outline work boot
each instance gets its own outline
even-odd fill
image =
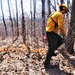
[[[44,63],[44,67],[45,69],[49,69],[49,64],[45,62]]]

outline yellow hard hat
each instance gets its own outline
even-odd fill
[[[58,8],[62,8],[62,10],[65,10],[67,14],[68,10],[68,8],[66,4],[62,4],[58,6],[60,7]]]

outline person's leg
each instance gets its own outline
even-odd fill
[[[61,35],[56,34],[57,36],[57,40],[58,38],[57,43],[57,48],[62,44],[64,43],[64,39],[61,37],[59,36]]]
[[[45,67],[50,64],[50,61],[51,57],[55,55],[54,52],[55,48],[56,50],[57,42],[57,36],[53,33],[55,32],[49,32],[51,33],[47,32],[47,36],[48,46],[48,50],[44,64],[44,68]]]

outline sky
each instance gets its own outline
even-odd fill
[[[29,15],[30,14],[30,0],[23,0],[23,5],[24,5],[24,12],[26,14],[26,16],[31,16]],[[6,18],[9,17],[8,3],[7,2],[8,0],[2,0],[2,2],[3,4],[2,5],[3,5],[3,12],[4,12],[4,15]],[[13,12],[15,17],[16,16],[16,9],[15,6],[17,6],[15,5],[15,0],[9,0],[10,1],[11,13],[13,18]],[[17,3],[18,3],[18,14],[19,14],[19,16],[21,16],[21,4],[20,4],[21,0],[17,0]],[[38,6],[35,7],[37,8],[38,12],[40,12],[40,10],[39,7],[41,8],[40,5],[42,3],[40,1],[36,0]],[[0,19],[2,17],[2,12],[1,12],[1,0],[0,0]],[[33,4],[32,4],[32,9],[31,10],[33,11]],[[32,0],[33,1],[33,0]],[[37,1],[38,1],[38,2]],[[39,6],[39,7],[38,7]]]
[[[23,0],[24,10],[25,15],[28,17],[30,16],[30,0]],[[8,0],[2,0],[3,5],[2,3],[3,6],[3,10],[5,18],[8,18],[9,16],[8,3],[7,2]],[[9,0],[10,1],[11,13],[13,18],[13,12],[15,17],[16,15],[16,10],[15,5],[16,7],[15,2],[15,0]],[[37,5],[36,6],[37,11],[36,9],[37,12],[37,14],[38,12],[40,16],[41,8],[41,0],[36,0]],[[20,1],[22,0],[17,0],[18,6],[18,13],[20,17],[21,15],[21,8]],[[0,1],[0,18],[2,18],[1,5],[1,0]],[[31,9],[33,12],[33,4],[32,5],[32,9]],[[32,2],[33,3],[33,0],[31,0]],[[73,0],[69,0],[71,1]],[[55,1],[56,1],[57,0],[55,0]],[[53,2],[52,1],[52,3],[53,3]]]
[[[5,17],[8,17],[9,15],[8,5],[7,1],[9,0],[2,0],[3,3],[3,9]],[[16,15],[16,10],[15,6],[16,6],[15,4],[15,0],[10,0],[10,2],[11,14],[15,13],[13,14]],[[23,12],[27,11],[25,12],[29,12],[30,9],[28,5],[29,5],[29,0],[24,0],[23,4],[24,2],[24,7],[25,11]],[[20,16],[21,13],[21,9],[20,0],[17,0],[18,4],[18,12]],[[1,9],[0,10],[0,18],[2,16]],[[13,16],[13,15],[12,14],[12,16]],[[1,1],[1,0],[0,0],[0,1]]]

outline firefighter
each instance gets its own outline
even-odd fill
[[[44,67],[47,68],[54,66],[50,64],[50,61],[51,57],[57,55],[53,52],[63,43],[63,36],[64,38],[66,34],[66,30],[64,24],[64,13],[65,15],[68,11],[68,8],[66,4],[63,4],[59,5],[59,11],[56,11],[50,14],[47,21],[46,28],[46,35],[48,43],[48,49],[46,57],[44,64]],[[61,36],[62,36],[62,37],[61,38]]]

